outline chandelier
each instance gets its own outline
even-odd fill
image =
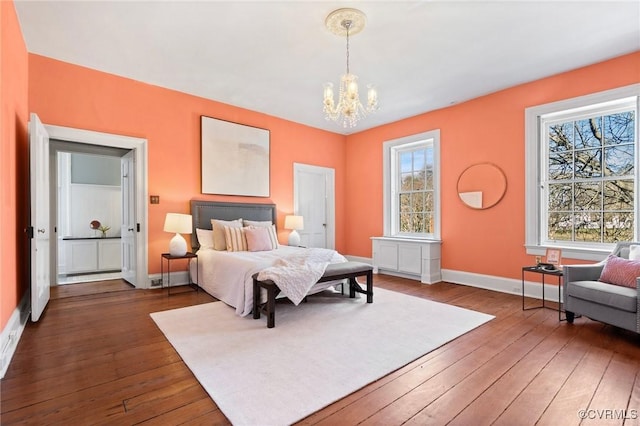
[[[325,21],[325,26],[333,33],[340,36],[346,36],[346,73],[341,76],[337,104],[334,99],[334,85],[329,82],[324,84],[324,108],[325,118],[342,124],[343,128],[354,127],[360,119],[366,117],[367,113],[375,112],[378,108],[377,92],[374,86],[367,85],[367,104],[366,108],[360,101],[358,91],[358,77],[350,72],[349,61],[349,37],[358,33],[364,28],[366,17],[362,11],[350,8],[342,8],[334,11],[328,15]]]

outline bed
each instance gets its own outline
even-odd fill
[[[191,238],[193,251],[198,255],[198,262],[192,261],[190,268],[191,277],[201,288],[214,297],[235,308],[236,315],[247,316],[253,311],[253,275],[262,270],[271,267],[282,259],[303,254],[305,248],[278,245],[277,249],[260,251],[227,251],[211,248],[209,241],[202,245],[198,238],[205,238],[203,230],[212,231],[212,219],[227,221],[242,219],[246,221],[276,224],[276,206],[272,204],[215,202],[209,201],[191,200],[191,209],[193,227]],[[314,294],[344,282],[344,280],[316,283],[306,294]],[[329,263],[339,263],[348,261],[340,254],[334,251],[330,255]],[[261,297],[266,302],[266,291]],[[197,275],[195,267],[199,268]]]

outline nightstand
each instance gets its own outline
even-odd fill
[[[191,252],[187,252],[186,254],[179,256],[175,256],[168,253],[163,253],[161,256],[161,278],[164,288],[164,262],[166,259],[167,265],[167,291],[168,295],[171,295],[170,274],[170,265],[172,260],[185,259],[189,259],[196,258],[196,281],[199,281],[199,277],[198,258],[196,254]],[[189,278],[189,282],[188,286],[197,291],[199,290],[199,286],[197,282],[193,284],[189,271],[189,266],[187,266],[187,271]]]

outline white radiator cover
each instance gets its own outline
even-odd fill
[[[441,241],[387,237],[372,237],[373,251],[373,261],[374,273],[384,273],[418,280],[422,283],[431,284],[442,281],[441,266]]]

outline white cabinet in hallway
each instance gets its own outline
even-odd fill
[[[374,273],[384,273],[419,280],[423,283],[432,284],[441,281],[440,249],[441,241],[383,237],[372,237],[373,251],[373,261]]]
[[[59,274],[72,274],[93,272],[114,271],[121,270],[121,241],[119,237],[111,238],[85,238],[63,239],[60,245],[58,266],[59,264]]]
[[[110,239],[100,239],[98,242],[98,271],[117,270],[121,270],[121,238],[112,238]]]

